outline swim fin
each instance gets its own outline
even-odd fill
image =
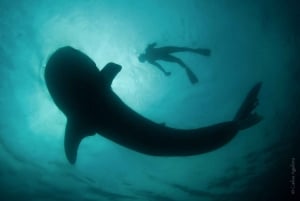
[[[186,70],[187,75],[189,79],[192,84],[195,84],[200,81],[198,79],[196,76],[189,68],[185,68]]]
[[[205,56],[210,56],[211,54],[211,50],[209,49],[198,48],[198,50],[197,48],[195,52],[198,54]]]

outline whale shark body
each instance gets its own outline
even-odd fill
[[[223,146],[231,140],[240,130],[248,128],[256,124],[261,120],[260,116],[252,112],[258,104],[257,96],[261,87],[261,83],[256,84],[249,92],[233,120],[201,128],[187,130],[172,128],[154,122],[144,117],[133,110],[129,107],[115,94],[111,88],[112,81],[121,70],[121,66],[114,63],[109,63],[100,71],[92,60],[86,55],[80,51],[68,46],[57,49],[50,57],[45,68],[45,79],[47,87],[52,98],[57,107],[64,113],[67,118],[67,122],[65,131],[64,146],[67,159],[73,165],[76,161],[78,148],[81,142],[85,137],[94,135],[97,133],[112,141],[128,148],[144,154],[159,156],[187,156],[199,154],[211,151]]]

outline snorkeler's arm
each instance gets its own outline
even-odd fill
[[[148,46],[152,48],[156,46],[158,44],[155,42],[148,45]]]
[[[150,49],[152,49],[158,44],[155,42],[150,44],[149,44],[146,49],[146,51]]]
[[[149,63],[155,66],[160,70],[167,76],[168,76],[172,73],[165,71],[165,70],[160,64],[154,61],[150,62]]]

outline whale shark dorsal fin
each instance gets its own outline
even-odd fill
[[[122,69],[121,65],[119,65],[111,62],[105,65],[105,66],[100,72],[102,76],[105,81],[106,84],[110,86],[111,85],[113,80],[116,76],[121,70]]]
[[[65,132],[64,144],[65,152],[67,158],[70,163],[73,164],[76,162],[77,155],[77,151],[79,146],[82,139],[86,136],[83,129],[84,127],[80,125],[80,122],[78,121],[70,120],[68,117],[67,122]]]

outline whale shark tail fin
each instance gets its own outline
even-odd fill
[[[240,130],[246,129],[258,123],[262,120],[262,116],[258,115],[257,113],[253,113],[253,110],[257,107],[259,102],[257,97],[259,92],[261,88],[262,82],[260,82],[253,86],[253,87],[248,93],[247,95],[235,116],[234,121],[237,121],[238,125]]]
[[[77,155],[77,151],[79,146],[82,139],[86,136],[82,128],[84,128],[77,121],[73,121],[69,119],[68,118],[65,132],[64,144],[65,152],[66,156],[68,160],[71,164],[74,164],[76,161]]]

